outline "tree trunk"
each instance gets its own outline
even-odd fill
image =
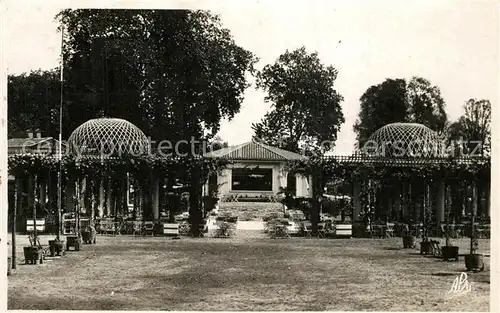
[[[191,175],[190,187],[189,198],[189,208],[191,229],[194,236],[200,236],[199,230],[202,218],[202,212],[200,206],[200,200],[199,196],[201,189],[200,174],[198,169],[192,168]]]

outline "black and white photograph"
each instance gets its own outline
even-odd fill
[[[255,1],[62,1],[1,1],[1,69],[0,238],[6,310],[165,311],[435,311],[493,312],[499,309],[490,283],[495,275],[495,204],[495,182],[491,164],[496,144],[492,110],[499,100],[499,4],[495,1]]]

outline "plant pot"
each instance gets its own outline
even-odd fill
[[[64,241],[58,240],[49,240],[49,245],[51,256],[52,257],[56,256],[55,255],[59,256],[62,254],[64,254]]]
[[[13,258],[9,257],[7,259],[7,276],[10,276],[11,274],[12,263],[12,259]]]
[[[406,248],[415,248],[416,244],[416,240],[415,236],[404,236],[402,237],[403,243],[403,247]]]
[[[483,271],[484,269],[484,256],[481,254],[469,254],[465,255],[465,264],[467,271]]]
[[[40,260],[40,265],[43,261],[42,260],[42,250],[38,249],[38,247],[29,246],[27,247],[23,247],[24,255],[26,264],[37,264],[38,260]]]
[[[79,237],[75,235],[69,235],[65,238],[67,239],[66,246],[66,251],[70,251],[69,250],[70,247],[74,247],[75,251],[79,251],[80,249],[80,245],[81,241],[80,237]]]
[[[455,261],[458,261],[459,259],[459,247],[457,246],[443,246],[441,249],[443,260],[447,261],[451,259],[455,259]]]
[[[421,242],[420,243],[420,254],[424,254],[429,255],[427,254],[432,254],[432,246],[430,241],[423,241]]]
[[[81,232],[81,238],[83,242],[83,243],[92,244],[92,243],[95,244],[96,242],[96,233],[95,229],[91,228],[93,229],[82,231]]]

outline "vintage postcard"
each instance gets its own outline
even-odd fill
[[[2,263],[5,307],[9,310],[233,311],[495,311],[493,286],[495,183],[491,164],[494,147],[492,107],[498,106],[499,12],[495,1],[213,1],[101,1],[2,1],[2,87],[0,185]]]

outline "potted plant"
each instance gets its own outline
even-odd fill
[[[478,253],[477,254],[478,245],[479,245],[477,237],[477,233],[474,229],[474,225],[472,223],[471,227],[472,229],[471,236],[471,244],[470,253],[465,255],[465,264],[467,271],[483,271],[484,269],[484,262],[483,255]]]
[[[53,240],[49,240],[49,245],[51,257],[54,257],[55,255],[59,256],[62,254],[64,254],[64,241],[60,240],[61,239],[57,237]]]
[[[402,224],[402,235],[403,247],[406,248],[415,248],[416,244],[416,239],[413,233],[413,228],[411,224],[411,222],[409,223],[407,222]]]
[[[95,227],[91,226],[89,226],[85,228],[81,232],[82,239],[83,243],[92,244],[92,243],[95,244],[96,242],[96,232]]]
[[[477,253],[479,243],[478,242],[478,236],[477,232],[475,228],[475,216],[477,213],[477,190],[475,184],[473,185],[472,210],[470,225],[470,253],[467,255],[465,255],[465,266],[468,271],[484,271],[484,262],[482,254]]]

